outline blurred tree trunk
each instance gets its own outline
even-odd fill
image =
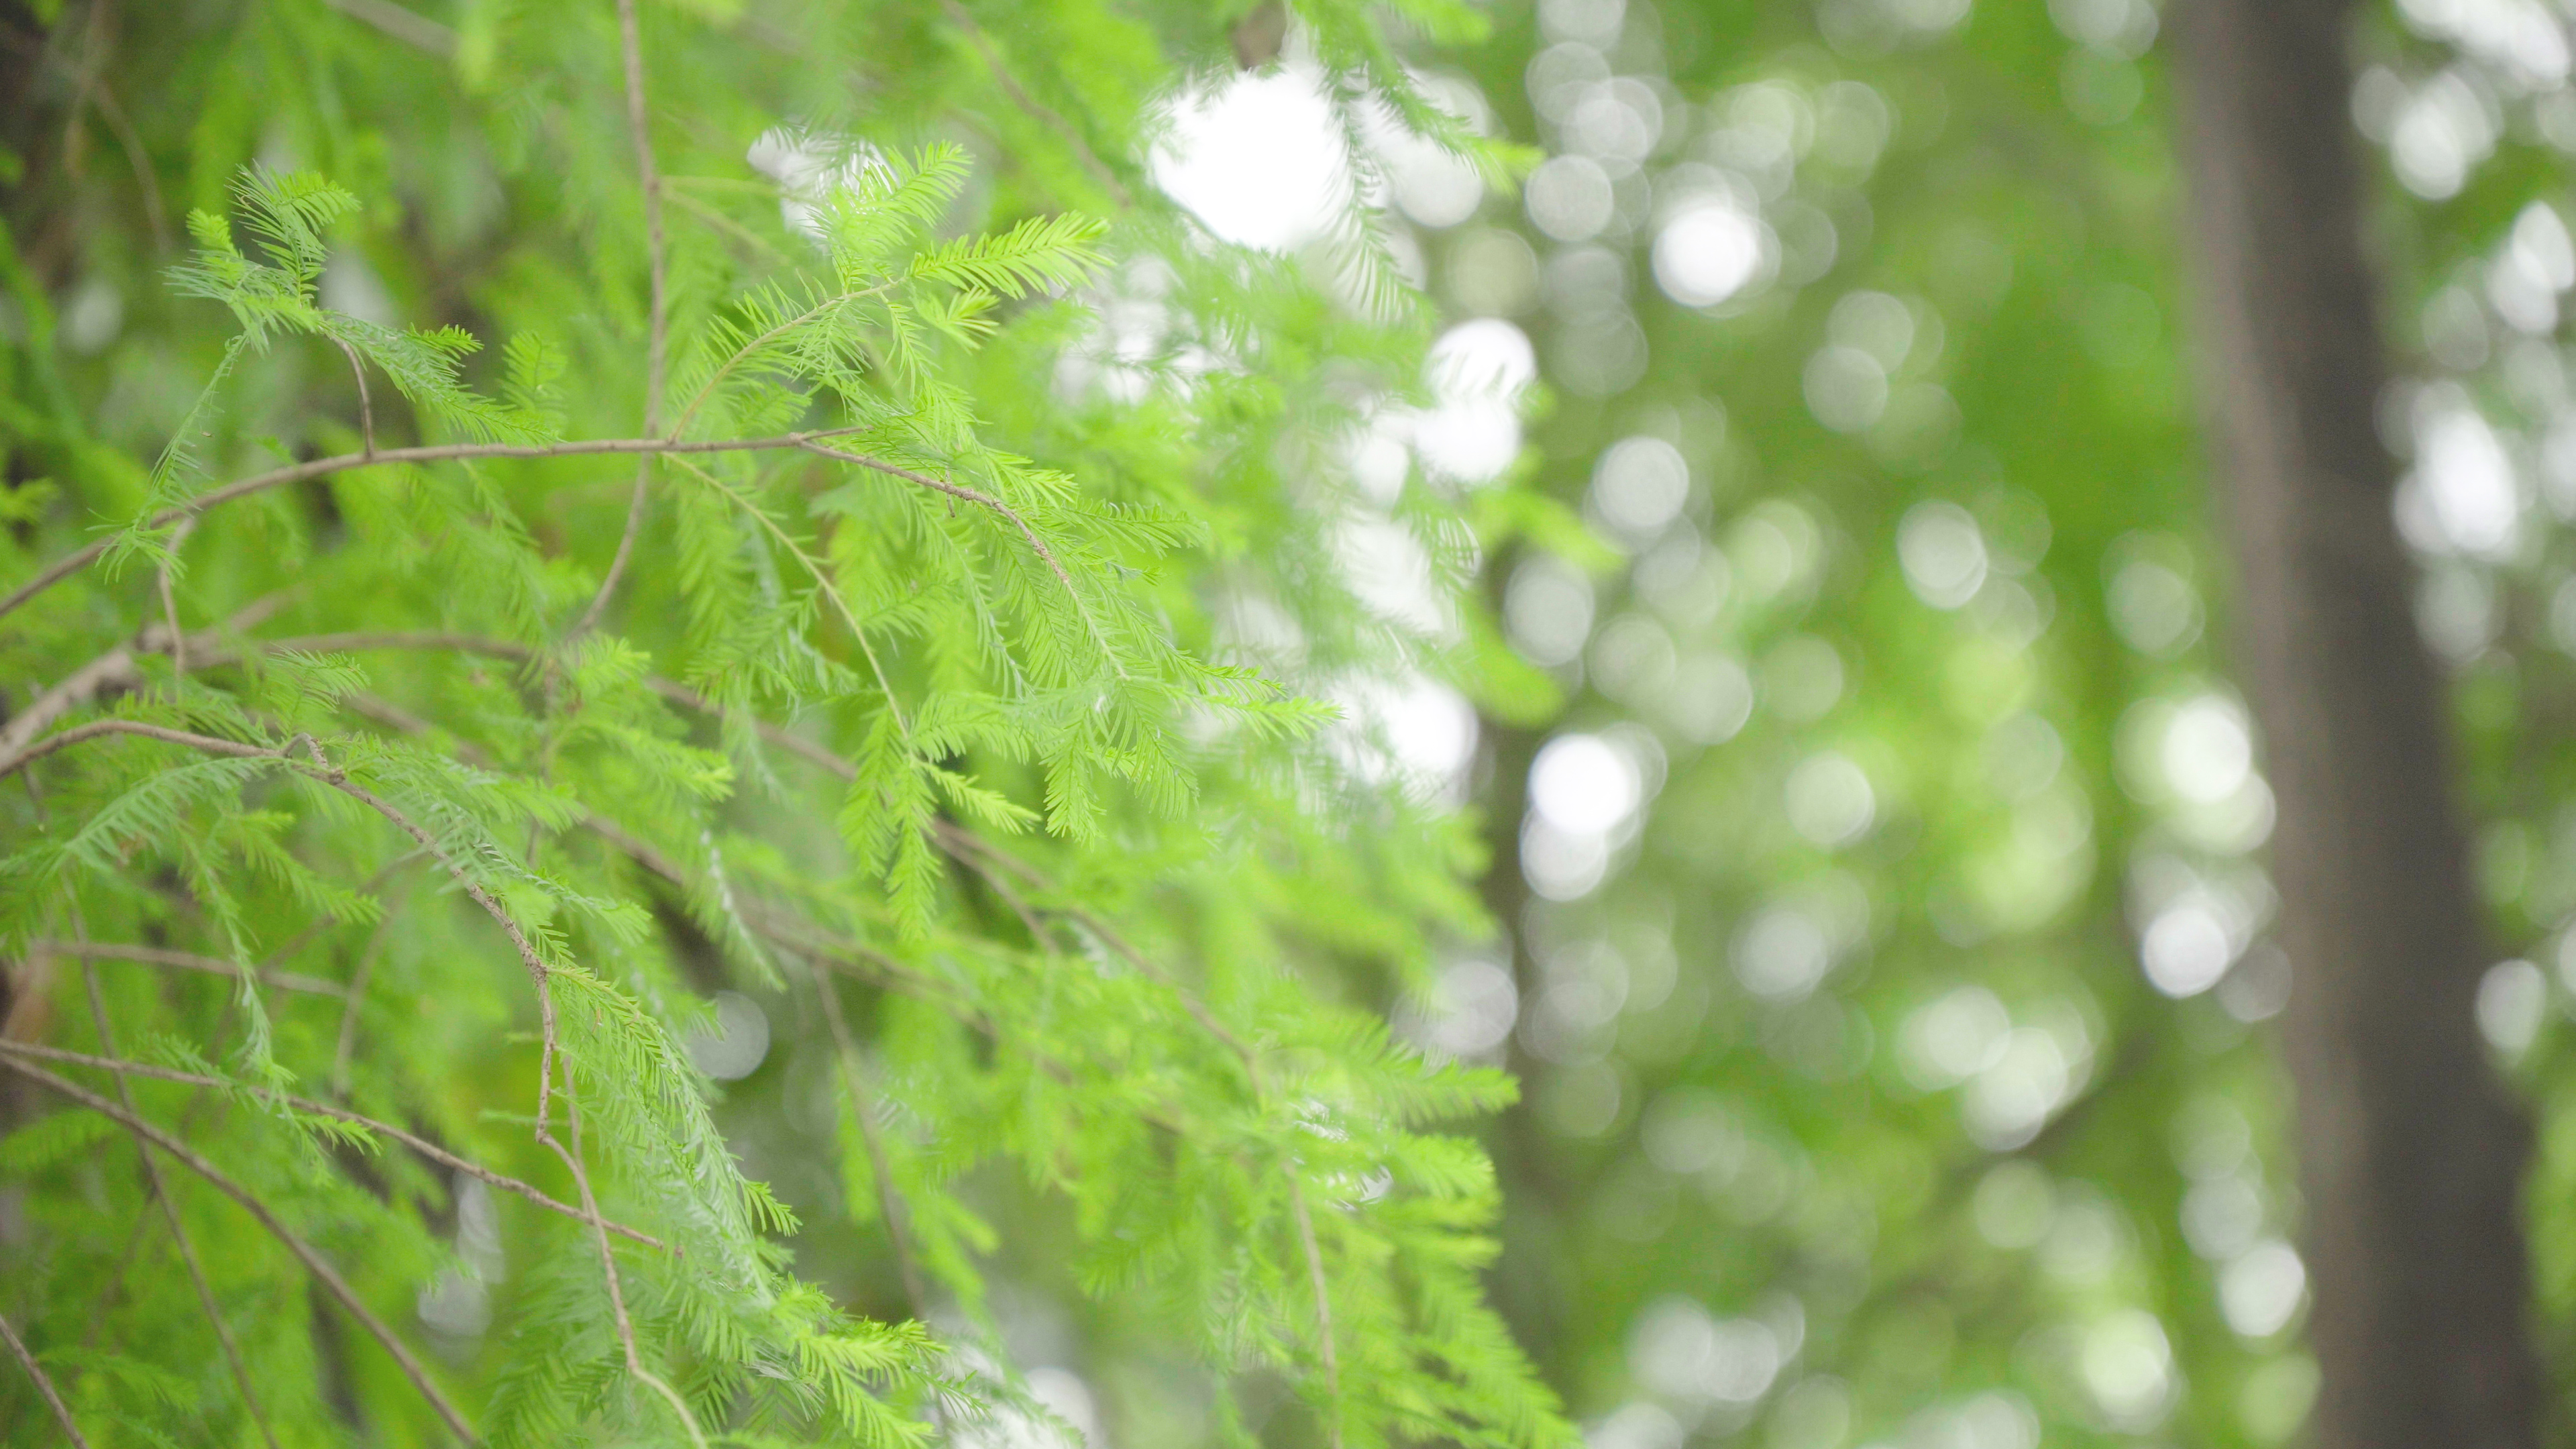
[[[2217,449],[2221,517],[2238,559],[2241,656],[2278,806],[2272,861],[2295,986],[2282,1026],[2294,1090],[2313,1304],[2309,1332],[2324,1377],[2313,1426],[2317,1448],[2531,1445],[2538,1385],[2526,1332],[2526,1262],[2516,1200],[2529,1132],[2492,1077],[2472,1018],[2483,934],[2451,781],[2443,686],[2412,621],[2409,566],[2392,522],[2393,464],[2378,442],[2372,416],[2384,377],[2375,280],[2361,243],[2362,175],[2348,127],[2346,38],[2353,0],[2185,0],[2175,7],[2203,347],[2200,367]]]

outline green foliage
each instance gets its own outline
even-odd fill
[[[1366,768],[1326,692],[1422,668],[1440,641],[1389,629],[1330,566],[1340,448],[1365,409],[1416,391],[1430,314],[1400,285],[1347,302],[1290,261],[1213,241],[1139,174],[1155,98],[1221,61],[1194,18],[1095,34],[1091,6],[642,7],[640,56],[659,195],[639,205],[616,4],[575,7],[239,4],[124,37],[99,72],[132,109],[138,171],[48,170],[15,195],[0,240],[21,321],[0,370],[10,478],[4,571],[41,585],[0,610],[0,657],[37,691],[9,726],[0,885],[9,1271],[0,1298],[93,1443],[432,1443],[461,1422],[493,1445],[1017,1442],[1072,1433],[1033,1372],[1079,1373],[1121,1438],[1168,1443],[1559,1445],[1571,1434],[1482,1296],[1497,1188],[1460,1122],[1510,1101],[1509,1081],[1399,1044],[1369,1007],[1483,924],[1464,893],[1471,822]],[[1343,98],[1456,130],[1416,100],[1385,16],[1338,0],[1305,9]],[[76,211],[117,219],[83,264],[130,309],[112,345],[65,349],[53,226]],[[1154,271],[1174,340],[1115,391],[1088,381],[1106,288]],[[1295,623],[1312,663],[1263,669],[1226,633],[1228,610],[1256,595]],[[50,1084],[67,1078],[177,1141],[274,1217],[265,1233],[194,1167]],[[1014,74],[993,34],[1085,33],[1090,72]],[[1473,499],[1441,493],[1408,522],[1466,580]],[[32,1445],[55,1432],[25,1374],[0,1372],[0,1435]],[[175,267],[153,234],[163,195],[200,198]],[[1454,36],[1471,12],[1414,6],[1412,20]],[[44,45],[77,47],[91,8],[75,5]],[[1438,665],[1458,685],[1508,699],[1477,667]],[[766,176],[744,160],[774,146],[801,159]],[[883,79],[853,113],[847,76]]]

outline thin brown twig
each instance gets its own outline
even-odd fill
[[[0,1338],[5,1340],[13,1355],[31,1378],[60,1426],[75,1449],[89,1449],[89,1442],[81,1432],[53,1382],[5,1316],[0,1316]]]
[[[195,529],[199,519],[192,517],[181,523],[168,543],[164,556],[156,570],[156,587],[163,610],[174,674],[184,676],[188,669],[186,637],[179,623],[174,588],[174,564],[187,539]]]
[[[650,139],[638,17],[634,0],[616,0],[627,116],[636,156],[646,222],[649,304],[646,392],[643,413],[643,431],[658,435],[667,361],[668,322],[662,188]],[[652,462],[650,456],[640,459],[619,544],[600,586],[571,634],[576,639],[588,633],[604,612],[630,562],[648,501]]]
[[[17,772],[33,761],[89,739],[116,734],[132,735],[190,747],[208,753],[234,758],[283,758],[279,750],[123,719],[106,719],[75,727],[43,737],[0,763],[0,779]]]
[[[455,1433],[471,1442],[477,1438],[469,1422],[436,1385],[419,1359],[365,1304],[335,1268],[281,1222],[259,1198],[179,1140],[109,1100],[18,1058],[13,1052],[0,1052],[0,1069],[11,1071],[144,1135],[154,1145],[239,1204],[302,1263],[391,1356],[416,1389]]]
[[[1067,571],[1027,518],[1000,498],[973,487],[935,477],[873,457],[811,442],[798,445],[804,450],[879,472],[977,505],[997,513],[1017,527],[1035,553],[1055,575],[1114,671],[1123,679],[1128,677],[1122,660],[1091,613],[1089,605]]]
[[[371,393],[363,361],[353,346],[344,340],[334,337],[334,341],[351,365],[361,407],[362,441],[362,457],[372,459],[376,454],[376,441],[373,423]]]
[[[400,1127],[333,1104],[228,1081],[215,1077],[132,1060],[104,1058],[31,1043],[0,1042],[1,1053],[188,1085],[243,1091],[303,1112],[346,1122],[399,1143],[433,1162],[519,1196],[543,1208],[582,1221],[582,1210],[550,1196],[537,1187],[485,1167]],[[605,1226],[615,1234],[660,1251],[677,1251],[660,1239],[611,1220]]]
[[[673,1387],[644,1366],[622,1288],[622,1281],[593,1190],[581,1161],[581,1127],[569,1064],[564,1065],[564,1094],[569,1147],[556,1140],[540,1119],[539,1138],[570,1168],[582,1201],[582,1215],[592,1228],[612,1307],[614,1324],[631,1376],[654,1390],[675,1412],[696,1449],[708,1449],[707,1442],[693,1414]]]
[[[837,428],[749,439],[683,440],[674,437],[580,440],[549,444],[472,443],[417,446],[315,459],[243,478],[172,505],[144,520],[145,529],[162,528],[229,502],[276,488],[370,465],[508,458],[533,459],[610,455],[709,453],[789,449],[815,439],[845,435],[859,429]],[[0,602],[0,616],[6,615],[55,584],[93,563],[108,550],[114,540],[105,537],[54,562]]]
[[[237,1340],[219,1304],[149,1141],[138,1131],[128,1130],[133,1138],[149,1192],[162,1211],[197,1298],[236,1381],[245,1409],[269,1449],[278,1449],[278,1440],[261,1406]],[[119,1056],[116,1039],[95,965],[84,953],[80,967],[88,1007],[101,1048],[110,1060]],[[121,1066],[111,1069],[119,1100],[129,1114],[141,1118],[128,1076]],[[87,945],[86,927],[76,906],[70,917],[75,945]]]
[[[96,107],[118,141],[136,178],[148,225],[157,246],[166,252],[172,241],[163,199],[149,154],[131,120],[116,99],[105,78],[93,77]]]
[[[578,1109],[569,1094],[566,1099],[567,1128],[575,1135],[575,1150],[568,1150],[555,1138],[548,1119],[553,1075],[561,1058],[558,1014],[551,990],[552,971],[515,921],[485,887],[448,856],[421,826],[370,790],[348,779],[344,771],[331,764],[317,743],[307,736],[300,738],[312,758],[316,778],[365,805],[413,837],[501,927],[531,976],[538,998],[541,1033],[540,1084],[535,1126],[536,1139],[564,1160],[573,1177],[586,1221],[592,1225],[631,1373],[667,1399],[700,1449],[705,1449],[705,1440],[688,1408],[669,1385],[643,1367],[623,1301],[621,1281],[586,1167],[578,1150]]]
[[[861,466],[986,508],[1011,521],[1023,534],[1033,549],[1079,604],[1080,597],[1070,576],[1027,519],[1003,500],[967,485],[962,485],[872,457],[807,441],[798,445],[806,451]]]
[[[62,715],[86,706],[105,696],[139,688],[143,681],[131,648],[119,645],[78,668],[0,726],[0,757],[14,756]]]
[[[942,7],[949,18],[965,34],[1012,103],[1056,133],[1122,208],[1134,205],[1131,192],[1064,116],[1035,98],[1021,85],[985,32],[960,0],[942,0]]]
[[[65,713],[97,703],[101,698],[138,689],[145,683],[134,659],[137,653],[171,652],[174,635],[165,623],[156,622],[146,626],[134,644],[116,646],[77,669],[0,726],[0,758],[13,754]],[[188,652],[204,664],[209,650],[221,650],[224,635],[254,628],[290,601],[293,589],[267,595],[242,608],[220,626],[189,635]]]
[[[343,1010],[336,1037],[331,1081],[332,1095],[345,1099],[349,1093],[359,1015],[384,938],[394,913],[388,909],[379,919],[361,950],[356,968],[346,989]]]

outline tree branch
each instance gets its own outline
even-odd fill
[[[899,1276],[916,1320],[927,1321],[927,1292],[911,1248],[908,1207],[892,1179],[890,1161],[882,1139],[882,1130],[873,1117],[871,1095],[862,1083],[862,1061],[832,980],[817,959],[809,955],[806,961],[835,1044],[836,1058],[870,1165],[879,1204]]]
[[[668,322],[662,187],[650,139],[638,20],[634,0],[617,0],[627,119],[636,155],[646,223],[649,300],[646,395],[643,412],[643,432],[658,435],[667,364]],[[614,594],[628,566],[639,535],[648,495],[652,459],[640,459],[619,544],[600,586],[571,635],[576,639],[593,628]]]
[[[88,961],[115,960],[206,973],[239,980],[247,976],[269,986],[292,992],[339,997],[346,996],[346,988],[336,982],[272,968],[248,968],[223,958],[137,944],[41,939],[28,942],[28,948]]]
[[[908,737],[911,727],[886,673],[859,620],[821,565],[767,513],[710,473],[685,459],[676,459],[682,467],[747,512],[801,564],[846,625],[861,650],[900,730]]]
[[[76,1424],[53,1382],[5,1316],[0,1316],[0,1335],[36,1386],[60,1426],[75,1449],[89,1449],[89,1443]]]
[[[352,368],[361,407],[363,457],[372,459],[376,453],[376,443],[373,422],[371,396],[363,362],[359,353],[348,343],[334,336],[333,341],[345,355]]]
[[[81,742],[106,735],[127,734],[182,745],[207,753],[236,758],[283,758],[279,750],[123,719],[106,719],[63,730],[38,741],[0,763],[0,779],[7,778],[35,760]]]
[[[557,1200],[536,1187],[483,1166],[400,1127],[339,1106],[206,1075],[130,1060],[104,1058],[31,1043],[0,1042],[0,1054],[9,1054],[188,1085],[243,1091],[303,1112],[347,1122],[396,1141],[433,1162],[519,1196],[543,1208],[577,1220],[585,1220],[581,1209]],[[606,1224],[609,1231],[658,1251],[677,1252],[661,1239],[612,1221]]]
[[[188,667],[185,635],[179,623],[175,599],[173,566],[188,536],[194,531],[198,519],[192,518],[182,521],[172,536],[164,557],[156,570],[156,587],[163,610],[174,674],[185,675]]]
[[[241,1206],[300,1261],[391,1356],[416,1389],[455,1433],[470,1442],[478,1438],[467,1420],[436,1386],[419,1360],[363,1302],[337,1270],[291,1231],[253,1194],[179,1140],[114,1103],[63,1078],[18,1059],[14,1043],[9,1052],[0,1052],[0,1068],[16,1073],[53,1092],[101,1114],[138,1133]]]
[[[609,455],[643,455],[778,450],[798,447],[810,440],[845,435],[858,429],[838,428],[751,439],[686,441],[670,437],[586,440],[547,444],[449,444],[390,449],[316,459],[240,479],[166,508],[144,521],[144,528],[162,528],[234,500],[276,488],[365,466],[501,458],[536,459]],[[113,540],[102,539],[59,559],[0,602],[2,617],[101,557]]]
[[[239,1389],[246,1410],[269,1449],[279,1449],[275,1433],[260,1405],[236,1338],[221,1309],[151,1145],[141,1133],[130,1128],[149,1190],[162,1211],[203,1312],[212,1328]],[[80,968],[89,1011],[101,1048],[111,1060],[118,1055],[116,1039],[94,964],[84,952]],[[141,1120],[126,1071],[119,1066],[111,1069],[120,1102],[128,1113]],[[86,946],[87,931],[76,908],[71,918],[76,946]]]
[[[986,33],[960,0],[941,0],[943,10],[967,37],[1010,100],[1023,111],[1057,134],[1122,208],[1134,205],[1133,195],[1065,117],[1027,92],[1005,63]]]
[[[999,514],[1017,527],[1037,555],[1055,575],[1114,671],[1122,678],[1127,678],[1123,663],[1098,624],[1072,578],[1024,515],[996,496],[971,487],[938,478],[870,456],[809,442],[798,445],[807,451],[889,475],[944,494],[970,502]]]

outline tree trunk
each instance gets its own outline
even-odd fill
[[[2175,7],[2203,340],[2200,364],[2215,441],[2222,519],[2238,561],[2241,656],[2278,806],[2272,860],[2295,987],[2281,1026],[2293,1085],[2313,1303],[2308,1331],[2323,1375],[2313,1428],[2317,1449],[2508,1449],[2533,1444],[2538,1381],[2526,1335],[2526,1263],[2516,1199],[2529,1133],[2491,1074],[2472,1018],[2483,933],[2454,802],[2443,687],[2412,622],[2409,566],[2393,526],[2393,465],[2377,441],[2372,416],[2384,378],[2373,274],[2361,247],[2361,175],[2347,121],[2349,0],[2184,0]]]

